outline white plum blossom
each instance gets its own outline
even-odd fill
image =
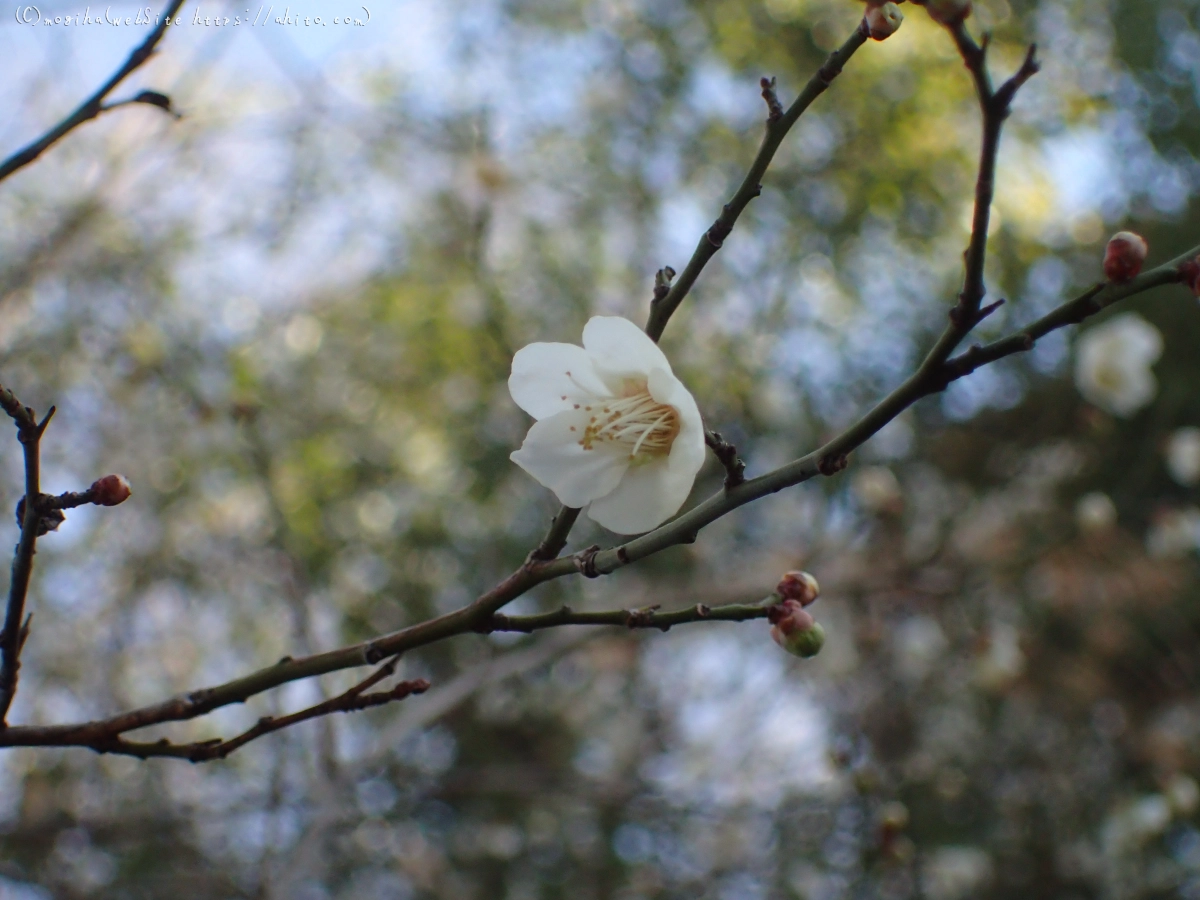
[[[857,470],[851,478],[851,491],[863,508],[872,513],[897,513],[903,509],[903,494],[899,483],[892,471],[885,466],[870,466]]]
[[[982,849],[969,846],[942,846],[925,855],[921,867],[921,886],[923,895],[935,900],[957,900],[981,894],[994,876],[994,866],[990,856]]]
[[[515,402],[536,419],[520,449],[509,457],[559,498],[566,507],[588,507],[588,517],[618,534],[635,534],[650,530],[677,512],[687,497],[705,457],[704,425],[693,397],[674,374],[663,352],[639,327],[624,318],[596,316],[585,325],[582,346],[562,343],[533,343],[521,349],[514,357],[508,388]]]
[[[1172,478],[1178,483],[1185,486],[1192,486],[1200,482],[1200,428],[1192,427],[1186,427],[1175,430],[1168,440],[1166,448],[1166,456],[1168,469]]]
[[[1091,403],[1117,416],[1128,417],[1152,401],[1157,391],[1157,384],[1151,369],[1162,353],[1163,341],[1159,330],[1136,313],[1123,313],[1085,332],[1078,341],[1075,374],[1075,382],[1081,394]]]
[[[1090,492],[1079,499],[1075,507],[1075,515],[1076,523],[1080,530],[1086,533],[1100,533],[1110,530],[1117,524],[1118,512],[1112,500],[1107,494],[1100,492]]]
[[[1163,511],[1156,515],[1146,536],[1146,545],[1149,553],[1156,557],[1181,557],[1191,552],[1200,550],[1200,509],[1193,507],[1182,509]]]
[[[1190,777],[1181,774],[1173,777],[1166,786],[1163,792],[1174,814],[1186,818],[1191,816],[1200,804],[1200,786]]]

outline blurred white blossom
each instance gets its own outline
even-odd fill
[[[1185,486],[1191,486],[1200,481],[1200,428],[1186,426],[1175,431],[1168,440],[1166,451],[1167,468],[1172,478],[1178,483]]]
[[[1157,328],[1135,313],[1123,313],[1083,333],[1078,342],[1075,372],[1075,382],[1081,394],[1091,403],[1117,416],[1128,417],[1152,401],[1157,391],[1157,384],[1150,367],[1160,358],[1163,347],[1162,337]]]
[[[1177,815],[1183,817],[1190,817],[1200,805],[1200,789],[1195,780],[1185,775],[1177,775],[1170,780],[1164,790],[1164,794],[1173,812]]]
[[[902,676],[913,681],[918,681],[925,678],[950,645],[938,621],[930,616],[917,615],[904,620],[895,627],[892,634],[897,669]]]
[[[903,501],[900,484],[890,469],[885,466],[871,466],[856,470],[851,479],[851,489],[855,498],[863,508],[872,513],[899,512],[902,507]]]
[[[991,879],[993,872],[992,862],[987,853],[979,848],[960,846],[948,846],[937,849],[930,854],[922,867],[922,886],[925,895],[934,900],[954,900],[978,895],[980,888]]]
[[[1194,507],[1183,509],[1166,511],[1157,515],[1146,537],[1147,548],[1151,555],[1161,557],[1177,557],[1200,548],[1200,509]]]
[[[1121,808],[1107,819],[1102,830],[1102,839],[1106,851],[1111,853],[1135,847],[1162,833],[1172,821],[1171,807],[1166,798],[1160,794],[1149,794]]]
[[[1111,499],[1104,492],[1090,492],[1079,499],[1075,507],[1075,513],[1076,523],[1080,530],[1086,533],[1094,533],[1108,530],[1116,524],[1117,518],[1117,510]]]
[[[1021,675],[1025,667],[1025,657],[1019,645],[1019,631],[1010,624],[998,623],[991,628],[986,650],[976,659],[975,678],[980,687],[990,690],[1000,690]]]

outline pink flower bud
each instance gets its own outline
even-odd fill
[[[790,653],[806,658],[816,655],[823,645],[825,637],[823,629],[803,607],[798,599],[787,599],[769,608],[768,619],[772,624],[771,633],[772,639],[781,647]]]
[[[782,578],[776,587],[775,591],[784,601],[793,600],[797,601],[803,606],[808,606],[819,597],[820,591],[818,583],[814,576],[806,572],[800,571],[788,571]]]
[[[1140,235],[1125,230],[1112,236],[1107,244],[1103,264],[1104,275],[1112,282],[1120,284],[1128,281],[1139,273],[1148,253],[1148,245]]]
[[[896,32],[899,28],[903,20],[903,15],[897,5],[893,2],[878,4],[869,4],[865,17],[871,39],[882,41]]]
[[[783,601],[771,609],[768,614],[768,619],[781,634],[786,636],[798,631],[806,630],[812,627],[814,623],[813,617],[805,610],[800,602],[793,599]]]
[[[93,497],[93,502],[98,505],[107,506],[119,505],[131,496],[131,487],[127,479],[123,475],[112,474],[103,477],[94,482],[89,489]]]
[[[926,7],[930,15],[935,21],[945,25],[954,25],[966,18],[970,15],[972,7],[970,0],[924,0],[923,3],[917,0],[918,4]]]

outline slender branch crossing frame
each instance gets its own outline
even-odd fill
[[[150,59],[169,26],[183,4],[183,0],[171,0],[153,31],[131,54],[123,65],[104,84],[69,115],[40,137],[0,162],[0,181],[33,162],[44,152],[74,129],[107,111],[131,104],[146,104],[158,107],[174,115],[169,97],[156,91],[143,91],[131,98],[106,104],[105,99],[132,73]]]

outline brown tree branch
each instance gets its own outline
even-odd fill
[[[160,22],[140,46],[136,48],[118,71],[72,113],[39,138],[0,162],[0,181],[37,159],[42,153],[75,128],[109,110],[132,103],[147,103],[171,112],[169,99],[157,92],[145,91],[128,100],[106,105],[103,101],[122,81],[149,59],[171,21],[183,4],[183,0],[171,0],[163,14]]]
[[[1031,45],[1020,69],[997,90],[993,90],[986,63],[988,40],[978,45],[966,29],[965,22],[961,20],[948,28],[975,83],[982,116],[982,135],[971,234],[964,257],[965,269],[963,284],[957,303],[950,311],[950,323],[926,358],[923,368],[933,370],[940,366],[969,332],[995,307],[980,309],[985,293],[984,274],[991,205],[994,197],[996,164],[1002,128],[1018,89],[1037,72],[1036,45]]]
[[[720,215],[700,240],[691,258],[678,278],[662,296],[656,292],[645,330],[657,343],[670,318],[691,289],[707,262],[715,255],[731,232],[738,218],[751,201],[760,194],[762,180],[784,138],[806,110],[832,83],[852,56],[868,39],[868,31],[864,20],[846,42],[830,56],[801,92],[790,108],[783,112],[775,92],[774,80],[763,79],[763,94],[768,106],[768,115],[764,137],[753,163],[733,197],[724,207]]]
[[[0,729],[4,728],[7,715],[16,693],[20,666],[20,654],[28,634],[29,620],[24,611],[33,565],[37,537],[41,534],[42,513],[36,500],[40,497],[40,440],[55,411],[53,406],[39,423],[32,408],[21,405],[10,391],[0,388],[0,406],[15,421],[23,451],[25,472],[25,504],[20,539],[15,551],[3,629],[0,633]]]
[[[655,606],[631,610],[590,611],[578,612],[566,606],[551,612],[522,616],[509,616],[498,613],[476,626],[475,630],[483,633],[500,632],[531,633],[538,630],[569,625],[594,625],[619,626],[631,629],[657,629],[665,632],[675,625],[706,621],[724,621],[739,622],[768,617],[768,603],[777,602],[778,598],[771,596],[759,604],[733,604],[714,607],[699,604],[679,610],[664,612]]]
[[[742,484],[745,480],[745,470],[746,466],[739,456],[736,446],[724,440],[721,434],[705,429],[705,441],[725,470],[726,474],[724,485],[727,490]]]
[[[546,535],[535,549],[529,554],[528,562],[546,561],[555,559],[565,546],[570,532],[580,513],[581,509],[562,506],[554,518]]]
[[[388,690],[368,692],[370,688],[394,674],[398,660],[396,656],[365,679],[339,695],[294,713],[282,716],[261,718],[250,728],[229,740],[215,739],[178,744],[166,738],[151,742],[129,741],[120,736],[124,733],[110,720],[78,727],[68,737],[56,731],[39,740],[38,727],[21,727],[22,737],[29,743],[13,744],[28,746],[72,746],[89,748],[96,752],[131,756],[142,759],[161,757],[185,759],[194,763],[222,759],[254,740],[298,723],[339,712],[353,712],[388,704],[428,690],[431,684],[424,679],[400,682]]]

